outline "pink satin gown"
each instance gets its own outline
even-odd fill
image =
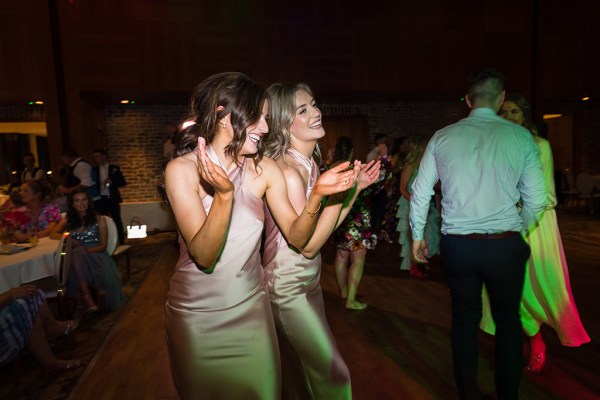
[[[351,399],[351,388],[349,371],[338,349],[329,327],[325,314],[322,291],[320,286],[321,254],[310,260],[289,247],[267,208],[265,221],[266,235],[264,250],[263,263],[280,345],[283,382],[283,399]],[[306,192],[307,199],[310,194],[318,176],[318,168],[314,160],[306,158],[294,149],[289,149],[286,155],[304,164],[311,175]]]
[[[182,399],[278,399],[280,395],[280,372],[279,353],[274,322],[272,316],[259,253],[264,214],[262,200],[243,187],[246,165],[245,160],[242,165],[228,174],[235,187],[233,210],[226,243],[216,265],[211,273],[201,272],[190,256],[184,240],[179,236],[180,256],[171,279],[166,306],[166,325],[169,354],[175,384]],[[211,195],[202,200],[204,209],[208,214],[213,200]],[[213,162],[219,163],[211,148],[206,148]]]

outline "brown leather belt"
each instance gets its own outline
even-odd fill
[[[519,232],[513,231],[505,231],[507,232],[493,233],[474,233],[462,235],[458,234],[448,234],[451,236],[468,239],[473,240],[496,240],[508,238],[519,234]]]

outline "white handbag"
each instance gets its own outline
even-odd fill
[[[147,226],[142,224],[137,216],[132,217],[128,226],[127,227],[127,239],[136,239],[143,238],[147,237]]]

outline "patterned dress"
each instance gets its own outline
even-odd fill
[[[38,289],[33,296],[13,300],[0,310],[0,366],[9,362],[20,354],[32,333],[34,322],[38,314],[39,309],[45,300],[43,292]]]
[[[282,361],[283,399],[351,399],[351,388],[349,371],[337,347],[326,318],[320,281],[321,269],[321,254],[310,260],[288,246],[266,206],[266,238],[264,246],[263,262],[279,339]],[[309,197],[319,173],[316,162],[312,159],[307,158],[294,149],[288,149],[287,155],[305,166],[310,174],[305,196]]]
[[[400,267],[401,270],[409,270],[410,266],[412,241],[412,234],[410,229],[409,220],[410,202],[402,195],[398,201],[398,210],[396,215],[398,219],[397,230],[399,233],[398,242],[401,246],[400,256],[402,260]],[[433,198],[430,202],[428,214],[424,232],[424,239],[427,244],[427,258],[440,253],[441,231],[441,217]],[[418,174],[418,167],[413,173],[408,183],[407,188],[408,192],[412,194],[412,185]]]
[[[520,308],[520,312],[523,328],[527,336],[534,336],[539,331],[542,324],[546,324],[553,328],[557,333],[562,345],[567,346],[578,346],[591,341],[583,326],[571,291],[567,261],[565,256],[555,211],[556,201],[553,160],[550,146],[547,140],[537,137],[535,139],[539,148],[548,196],[546,209],[541,218],[537,227],[528,237],[527,241],[531,249],[531,255],[526,266],[523,294]],[[480,326],[485,332],[495,334],[495,325],[492,317],[487,294],[484,289],[483,304],[483,315]]]
[[[26,234],[28,230],[34,228],[38,231],[46,229],[51,222],[59,222],[61,219],[60,211],[57,205],[53,203],[45,203],[41,209],[37,220],[34,227],[32,223],[29,209],[25,206],[11,210],[4,217],[3,224],[16,232]]]
[[[381,164],[380,174],[377,180],[371,185],[360,193],[343,223],[336,229],[332,235],[332,240],[337,248],[352,251],[364,249],[370,250],[375,249],[378,239],[376,233],[372,231],[371,216],[371,212],[373,205],[373,198],[381,191],[386,189],[384,187],[387,180],[391,178],[391,164],[387,158],[380,158]],[[354,167],[351,164],[350,168]]]
[[[117,309],[124,301],[124,297],[122,291],[122,280],[118,271],[117,266],[111,256],[105,252],[101,253],[88,253],[84,249],[98,246],[100,242],[100,236],[98,222],[97,222],[81,230],[75,230],[70,232],[71,238],[79,242],[79,246],[71,250],[71,259],[69,266],[68,291],[69,295],[74,296],[82,278],[91,286],[106,293],[106,306],[110,309]]]
[[[229,172],[229,178],[234,186],[234,201],[227,239],[214,269],[209,273],[200,269],[190,256],[184,238],[179,237],[180,252],[167,296],[166,311],[166,328],[169,353],[174,382],[181,399],[262,399],[267,400],[280,398],[280,365],[276,332],[259,253],[264,221],[263,201],[243,186],[247,160],[242,165]],[[208,214],[214,197],[207,195],[202,201],[202,205]],[[214,163],[220,163],[213,150],[207,146],[207,153]]]

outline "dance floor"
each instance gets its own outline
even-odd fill
[[[328,319],[339,346],[352,374],[354,398],[360,400],[403,399],[456,399],[452,370],[450,345],[450,300],[439,257],[432,260],[429,280],[411,278],[407,272],[399,271],[398,246],[394,244],[380,243],[376,250],[368,253],[365,275],[359,290],[362,300],[370,305],[365,311],[347,311],[338,295],[332,265],[334,248],[325,247],[322,283]],[[100,399],[178,399],[171,380],[165,342],[163,311],[168,280],[177,256],[175,245],[168,245],[137,294],[128,302],[104,343],[88,366],[69,399],[91,398]],[[548,348],[548,364],[541,374],[524,373],[520,398],[525,400],[560,399],[592,400],[600,398],[600,382],[597,369],[600,364],[598,296],[600,289],[600,216],[585,214],[579,210],[559,211],[559,222],[563,231],[565,249],[569,263],[572,288],[584,324],[593,341],[579,348],[562,347],[551,329],[542,329]],[[493,393],[493,337],[480,333],[480,383],[485,393]]]

